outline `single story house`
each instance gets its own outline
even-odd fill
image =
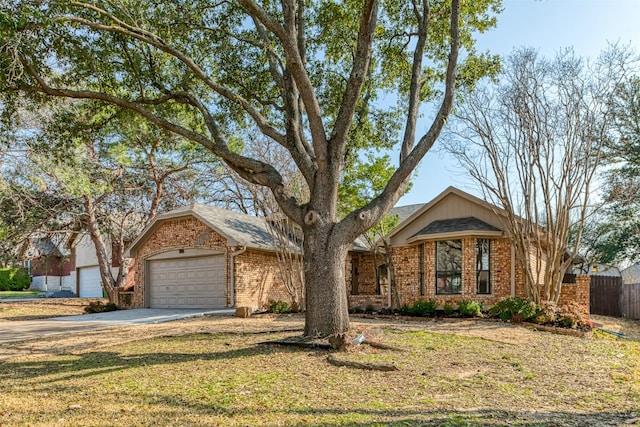
[[[286,272],[277,254],[283,240],[277,237],[277,231],[268,220],[201,204],[194,204],[159,215],[130,245],[128,255],[136,259],[133,275],[134,287],[127,300],[129,306],[162,308],[241,307],[263,308],[269,301],[290,301],[292,297],[281,279]],[[436,299],[439,303],[475,300],[491,305],[508,296],[524,296],[524,280],[515,258],[515,252],[504,230],[497,210],[484,201],[451,186],[427,204],[397,208],[391,212],[399,216],[400,222],[388,237],[391,247],[391,256],[401,303],[411,303],[421,299]],[[348,255],[346,270],[346,290],[350,306],[372,306],[377,308],[395,305],[394,297],[389,293],[388,267],[384,264],[384,257],[373,257],[371,249],[359,238]],[[575,283],[565,284],[560,303],[575,301],[589,307],[589,276],[577,275]],[[292,241],[288,250],[298,251]]]
[[[421,299],[434,299],[441,304],[450,303],[455,304],[463,300],[475,300],[489,306],[506,297],[514,296],[525,297],[523,274],[517,263],[515,250],[505,231],[499,209],[483,200],[453,187],[449,187],[427,204],[421,206],[405,219],[399,223],[387,238],[391,248],[391,256],[401,304],[414,302]],[[369,290],[349,297],[351,305],[379,307],[384,304],[395,306],[395,296],[387,294],[377,295],[370,290],[376,289],[374,268],[369,252],[351,256],[359,267],[357,288]],[[589,308],[589,275],[577,275],[574,283],[564,283],[559,303],[564,304],[572,300]]]

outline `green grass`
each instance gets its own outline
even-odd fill
[[[27,298],[32,298],[38,296],[36,295],[42,291],[0,291],[0,299],[4,299]]]
[[[0,423],[3,427],[25,425],[101,426],[106,425],[182,425],[186,426],[235,425],[385,426],[496,426],[593,425],[630,419],[640,406],[639,343],[596,339],[591,340],[537,333],[524,345],[510,345],[482,339],[423,332],[412,332],[383,329],[378,337],[381,342],[404,348],[405,353],[375,349],[364,345],[338,356],[353,361],[397,364],[401,371],[383,372],[334,367],[326,362],[327,351],[258,344],[266,340],[284,338],[293,334],[280,333],[267,335],[217,333],[148,339],[80,354],[8,360],[0,364]]]

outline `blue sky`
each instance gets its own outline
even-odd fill
[[[609,42],[618,42],[631,45],[636,51],[640,53],[640,0],[503,0],[504,11],[498,17],[498,26],[489,32],[478,36],[477,46],[479,51],[488,50],[499,55],[508,55],[515,48],[524,46],[536,48],[543,56],[552,57],[563,48],[572,47],[577,54],[585,57],[596,58]],[[447,187],[452,185],[475,194],[479,194],[460,174],[455,160],[434,151],[427,154],[420,166],[412,190],[400,200],[399,205],[428,202]]]

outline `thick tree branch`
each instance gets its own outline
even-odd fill
[[[328,144],[320,107],[313,85],[305,67],[299,48],[301,41],[298,40],[299,34],[295,26],[295,2],[283,2],[284,16],[293,16],[292,26],[284,27],[252,0],[237,0],[240,4],[251,16],[255,17],[267,27],[280,41],[283,47],[288,68],[299,89],[300,97],[306,110],[316,160],[320,171],[326,171],[328,163]]]
[[[361,18],[354,63],[346,86],[334,128],[330,138],[331,159],[335,167],[340,167],[344,157],[344,152],[347,142],[347,137],[354,115],[355,110],[362,91],[363,84],[368,73],[372,52],[372,46],[377,23],[378,0],[367,0],[364,5]]]
[[[407,186],[410,176],[424,156],[433,145],[440,134],[453,105],[457,65],[460,43],[459,19],[460,15],[460,0],[453,0],[451,8],[450,50],[445,81],[445,94],[441,105],[431,126],[428,131],[406,157],[402,158],[399,166],[394,173],[381,194],[364,207],[350,214],[338,224],[341,233],[352,238],[356,237],[375,224],[389,211],[402,195]]]
[[[213,141],[201,134],[192,131],[158,116],[139,104],[124,99],[100,92],[86,91],[78,91],[50,87],[25,59],[21,57],[21,62],[26,72],[35,79],[39,87],[24,89],[45,93],[51,96],[79,99],[91,99],[103,101],[137,113],[161,128],[182,136],[187,139],[199,143],[223,159],[238,173],[244,178],[253,183],[269,187],[278,201],[284,212],[295,221],[302,220],[303,213],[294,198],[286,196],[281,175],[270,165],[252,158],[245,157],[230,151],[211,116],[203,105],[191,97],[190,101],[201,113],[209,130],[212,134]],[[184,98],[189,98],[189,94],[182,94]]]
[[[91,9],[113,21],[115,25],[107,25],[96,23],[84,18],[69,16],[58,18],[58,20],[80,24],[99,31],[110,32],[132,37],[153,46],[162,51],[176,58],[186,65],[194,74],[199,79],[214,91],[225,98],[237,104],[252,117],[258,127],[264,134],[278,142],[283,143],[284,136],[269,124],[268,120],[247,100],[241,96],[218,84],[212,79],[208,75],[193,59],[184,53],[168,44],[158,36],[150,32],[137,27],[134,27],[120,20],[114,15],[94,6],[81,3],[71,3],[76,6]]]
[[[419,10],[415,0],[413,3],[415,17],[418,21],[418,38],[414,52],[411,79],[409,94],[409,101],[405,131],[402,143],[400,158],[401,164],[411,151],[415,140],[415,133],[419,109],[421,89],[423,85],[422,72],[422,67],[429,25],[430,15],[429,1],[422,1],[422,11]]]

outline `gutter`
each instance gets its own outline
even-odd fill
[[[242,254],[246,252],[247,248],[246,246],[242,246],[239,250],[230,253],[230,286],[229,299],[231,307],[235,306],[235,257]]]

